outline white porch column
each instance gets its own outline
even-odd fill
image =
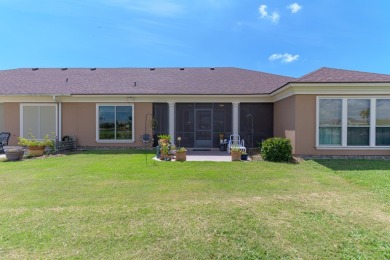
[[[171,143],[174,144],[176,143],[175,136],[175,104],[174,102],[170,102],[168,103],[169,107],[169,134],[171,137]]]
[[[232,134],[234,135],[238,135],[239,133],[239,102],[232,102]]]

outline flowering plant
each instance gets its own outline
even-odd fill
[[[32,146],[39,147],[44,147],[48,146],[50,147],[54,147],[54,142],[53,140],[49,138],[49,135],[45,135],[43,139],[38,139],[30,133],[30,135],[29,133],[30,138],[18,137],[18,144],[23,146],[34,147]]]

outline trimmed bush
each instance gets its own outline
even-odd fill
[[[266,140],[262,142],[261,151],[261,155],[263,159],[267,161],[280,162],[287,162],[291,161],[292,157],[292,148],[290,140],[285,138],[274,137],[272,138],[266,139]]]

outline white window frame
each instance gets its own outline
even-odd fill
[[[97,103],[96,106],[96,142],[99,143],[134,143],[135,141],[135,129],[134,124],[135,126],[134,107],[134,103]],[[125,107],[132,107],[132,139],[118,140],[113,139],[107,140],[106,139],[100,140],[99,137],[99,108],[100,106],[104,106]]]
[[[316,99],[316,149],[321,150],[389,150],[390,146],[376,146],[376,99],[386,99],[390,100],[390,97],[386,97],[354,96],[317,96]],[[341,146],[327,145],[319,145],[319,104],[321,99],[337,99],[342,100],[342,129]],[[348,116],[347,105],[347,101],[350,99],[366,99],[370,100],[370,111],[369,142],[369,146],[348,146],[347,143]]]
[[[55,107],[55,136],[58,136],[58,105],[55,103],[21,103],[20,106],[20,136],[23,137],[25,133],[24,134],[23,128],[24,130],[24,123],[23,125],[24,120],[24,116],[23,111],[24,111],[24,107],[39,106],[37,107],[48,106]],[[50,135],[49,133],[49,137],[51,137]],[[40,133],[40,128],[39,131]]]

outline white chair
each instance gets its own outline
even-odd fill
[[[228,153],[230,153],[230,148],[233,146],[238,146],[241,152],[245,152],[246,154],[246,149],[245,144],[243,139],[242,141],[239,135],[230,135],[230,136],[227,148]]]

